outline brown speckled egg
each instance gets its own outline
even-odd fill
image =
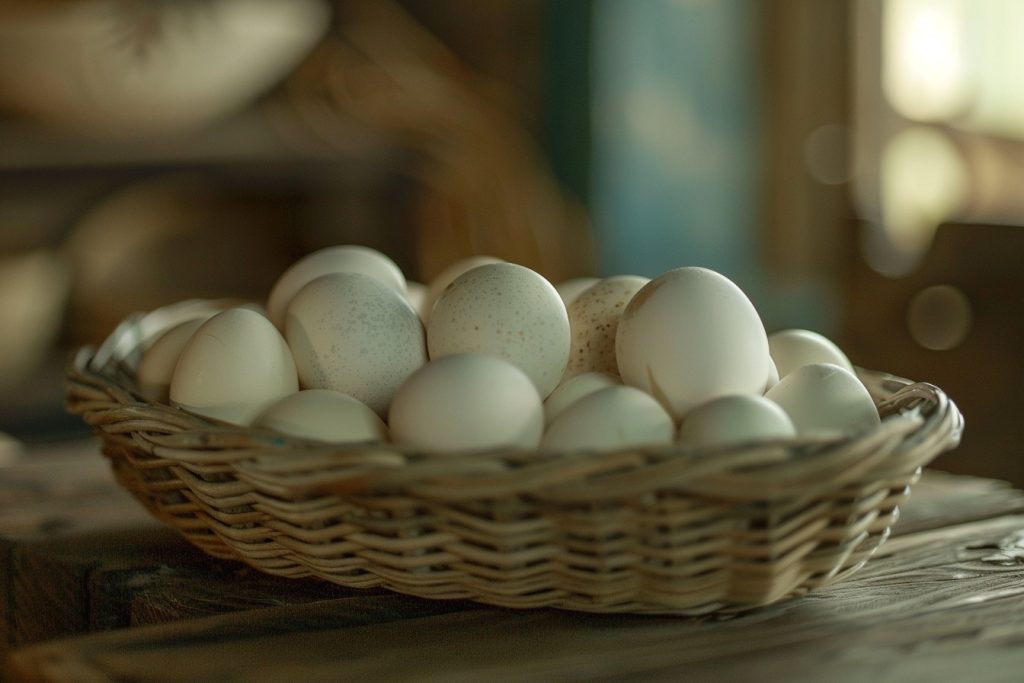
[[[570,342],[569,322],[565,307],[555,288],[543,277],[526,267],[509,263],[496,263],[477,267],[456,278],[437,301],[428,324],[427,341],[431,359],[457,353],[483,353],[503,358],[522,370],[533,382],[541,396],[545,397],[558,385],[568,361]]]
[[[416,312],[401,294],[368,276],[355,273],[340,273],[321,277],[304,286],[293,298],[286,315],[285,335],[292,350],[302,388],[330,389],[354,396],[383,417],[398,386],[414,371],[427,361],[423,328]]]
[[[578,295],[568,308],[572,342],[569,361],[565,375],[567,378],[585,372],[602,372],[618,374],[615,345],[617,328],[621,314],[630,300],[650,279],[637,276],[616,276],[603,279]]]

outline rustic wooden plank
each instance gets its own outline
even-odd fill
[[[982,478],[949,474],[935,470],[925,470],[920,480],[912,487],[910,497],[902,507],[900,519],[893,528],[893,535],[902,535],[1015,513],[1024,512],[1024,491],[1015,489],[1007,482]]]
[[[78,633],[270,605],[290,604],[354,594],[340,587],[312,580],[292,580],[258,574],[239,563],[211,559],[184,541],[176,532],[152,519],[142,506],[116,484],[94,441],[35,448],[0,473],[0,657],[12,646]]]
[[[269,609],[57,641],[17,651],[7,663],[10,680],[62,680],[62,672],[73,671],[84,680],[184,681],[189,680],[422,680],[426,681],[531,680],[769,680],[908,681],[929,680],[946,670],[972,681],[1018,680],[1024,658],[1024,532],[1024,516],[1009,516],[894,538],[890,553],[840,584],[796,600],[726,620],[579,614],[550,610],[518,611],[482,608],[453,613],[354,626],[344,601]],[[379,596],[362,600],[376,606],[398,596]]]
[[[135,573],[126,580],[108,581],[106,590],[119,589],[128,601],[117,601],[128,609],[127,625],[141,626],[191,619],[230,612],[297,604],[350,597],[370,597],[388,594],[383,589],[350,589],[314,579],[288,579],[270,576],[236,563],[216,562],[206,564],[194,570],[164,567],[148,573]]]
[[[45,445],[29,449],[0,468],[0,630],[0,656],[18,641],[15,626],[19,611],[15,603],[15,564],[19,549],[28,544],[49,539],[64,538],[79,532],[125,525],[156,525],[134,499],[115,484],[105,460],[100,456],[96,442],[90,440]],[[71,613],[83,600],[73,595],[62,599],[63,616]],[[54,616],[54,628],[61,632],[65,626],[59,614]],[[68,589],[84,588],[76,583]]]

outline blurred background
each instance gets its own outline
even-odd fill
[[[125,315],[191,297],[264,298],[276,276],[301,254],[335,243],[362,243],[389,253],[414,281],[428,282],[444,265],[470,254],[489,254],[531,266],[555,282],[582,275],[653,274],[684,264],[715,268],[740,283],[758,307],[769,331],[804,326],[832,336],[858,365],[938,384],[960,404],[968,423],[963,446],[936,462],[939,468],[1024,482],[1021,382],[1024,373],[1024,59],[1024,4],[1016,0],[295,0],[8,0],[0,5],[0,430],[29,443],[83,434],[83,424],[62,411],[62,374],[72,348],[101,341]]]

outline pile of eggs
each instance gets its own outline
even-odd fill
[[[393,260],[367,247],[338,245],[301,258],[278,279],[263,307],[247,306],[210,311],[165,330],[145,346],[137,371],[138,390],[148,398],[221,421],[332,443],[391,442],[410,449],[446,453],[510,448],[559,452],[677,444],[699,447],[806,436],[837,438],[872,429],[880,423],[877,409],[844,353],[827,338],[808,330],[786,330],[768,336],[753,304],[738,286],[719,273],[699,267],[677,268],[652,279],[634,276],[571,280],[556,287],[529,268],[488,257],[474,257],[452,265],[427,286],[407,281]]]

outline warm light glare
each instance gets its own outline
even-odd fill
[[[905,117],[918,120],[936,120],[950,118],[960,113],[967,103],[967,85],[965,56],[966,48],[963,0],[887,0],[884,7],[883,86],[890,104]]]
[[[1024,90],[1021,86],[1024,69],[1024,3],[1020,0],[973,0],[968,6],[970,21],[968,28],[971,36],[969,58],[971,80],[971,100],[970,109],[962,120],[956,123],[962,128],[1024,140]]]
[[[914,127],[901,132],[891,140],[883,151],[881,173],[882,224],[890,243],[895,249],[911,255],[919,255],[927,249],[939,224],[954,217],[962,210],[968,191],[968,177],[962,155],[953,143],[941,132],[927,127]]]

